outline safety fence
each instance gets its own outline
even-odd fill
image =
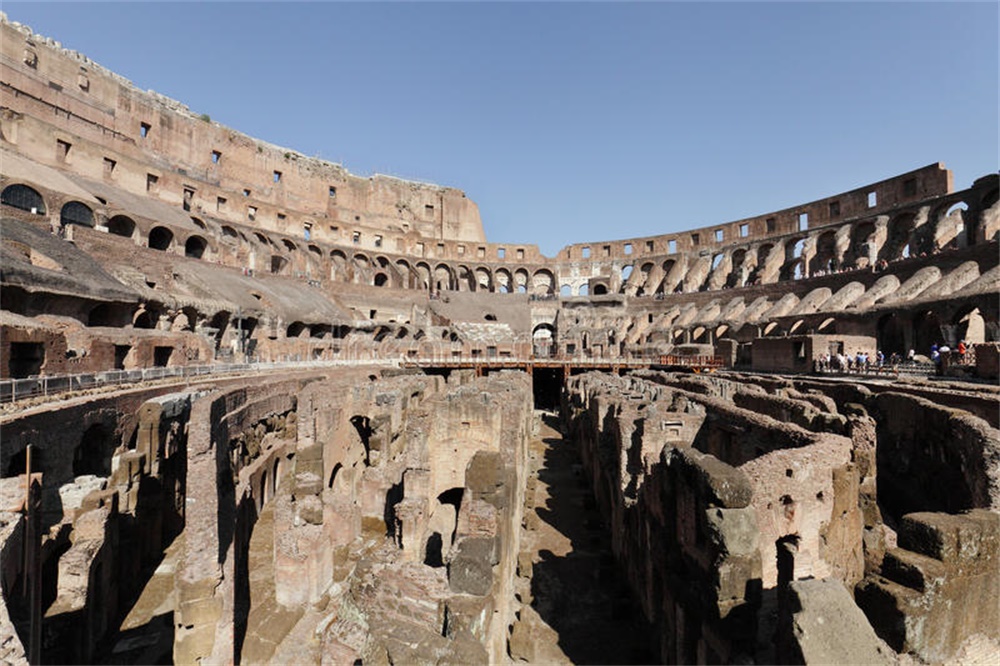
[[[0,403],[9,403],[33,397],[54,395],[74,391],[80,391],[109,386],[136,384],[173,378],[184,379],[208,376],[269,372],[284,369],[290,370],[328,367],[369,365],[397,367],[400,361],[394,359],[380,359],[259,363],[245,363],[147,368],[128,370],[118,370],[68,375],[38,376],[19,379],[0,380]]]

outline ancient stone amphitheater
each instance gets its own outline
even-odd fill
[[[1000,404],[997,385],[1000,207],[995,173],[956,188],[942,163],[770,214],[659,236],[574,244],[547,258],[535,246],[487,243],[476,205],[459,190],[381,176],[365,177],[221,126],[3,18],[0,24],[2,251],[0,341],[0,661],[7,663],[832,663],[993,663],[1000,645]]]

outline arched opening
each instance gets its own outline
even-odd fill
[[[185,243],[185,256],[191,258],[200,259],[202,258],[207,247],[207,241],[202,236],[194,235],[188,238]]]
[[[286,249],[290,252],[294,252],[298,249],[296,244],[291,241],[287,239],[282,239],[282,243]]]
[[[914,348],[918,354],[930,355],[930,350],[932,345],[936,344],[940,345],[942,341],[941,323],[937,314],[932,311],[926,311],[915,317],[913,334],[914,340]]]
[[[271,265],[270,270],[272,274],[286,274],[289,266],[289,260],[279,255],[273,255],[271,258]]]
[[[877,324],[877,347],[886,355],[896,353],[905,358],[907,350],[906,345],[904,328],[899,316],[893,312],[880,318]]]
[[[871,264],[874,253],[874,242],[875,226],[873,222],[863,222],[854,227],[852,231],[852,238],[850,252],[850,259],[845,259],[845,263],[850,267],[861,268],[867,267]]]
[[[46,209],[44,201],[40,193],[32,188],[22,184],[14,184],[5,188],[0,195],[0,203],[35,214],[42,215],[46,213]]]
[[[579,287],[578,294],[580,296],[589,296],[589,284],[585,283]]]
[[[286,328],[286,338],[297,338],[303,335],[307,327],[303,322],[295,321]]]
[[[595,285],[594,284],[593,295],[607,295],[608,291],[607,285],[603,284],[604,283],[600,283]]]
[[[375,274],[373,284],[377,287],[383,287],[387,285],[388,281],[388,276],[384,273],[379,273]]]
[[[133,318],[133,325],[135,328],[146,329],[153,329],[158,319],[157,313],[144,308],[138,311]]]
[[[572,294],[572,289],[571,285],[567,284],[563,284],[560,289],[560,297],[570,297]]]
[[[915,214],[907,213],[897,217],[889,223],[886,240],[878,258],[890,261],[901,259],[909,256],[912,237],[915,227]]]
[[[72,201],[67,203],[62,207],[60,215],[60,224],[64,226],[70,224],[74,224],[93,228],[94,224],[93,212],[91,208],[80,202],[76,201]]]
[[[197,227],[202,230],[207,230],[206,224],[199,218],[191,216],[191,220],[193,224]]]
[[[535,272],[532,277],[532,292],[539,295],[546,295],[554,293],[555,285],[555,275],[548,270],[542,269]]]
[[[623,283],[627,281],[631,277],[633,270],[633,265],[627,265],[622,268],[621,273],[621,278]]]
[[[136,226],[134,221],[130,218],[123,215],[116,215],[109,220],[107,226],[109,233],[130,238],[133,236]]]
[[[448,291],[453,290],[454,286],[453,281],[453,276],[448,266],[440,264],[435,267],[433,279],[434,283],[434,290],[438,292],[443,291]]]
[[[820,275],[831,272],[836,268],[836,234],[832,229],[821,234],[818,238],[816,244],[816,253],[810,261],[810,273],[814,275],[818,274]]]
[[[174,234],[168,229],[161,226],[157,226],[150,230],[148,240],[148,246],[152,249],[163,251],[167,251],[170,247],[173,241]]]
[[[222,225],[221,230],[224,237],[236,239],[238,238],[238,234],[235,229],[227,225]]]
[[[109,476],[111,471],[111,460],[113,449],[113,442],[112,433],[102,424],[93,424],[83,434],[79,444],[74,451],[73,464],[73,473],[75,477],[83,475]]]
[[[986,327],[985,320],[981,313],[979,308],[975,307],[970,311],[964,312],[960,311],[956,318],[957,329],[956,332],[958,340],[963,340],[968,344],[978,344],[986,342]]]
[[[556,349],[555,344],[555,331],[552,325],[547,323],[540,323],[532,331],[533,354],[537,357],[549,357],[553,355]]]

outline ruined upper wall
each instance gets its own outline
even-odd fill
[[[578,260],[588,258],[620,258],[635,254],[655,255],[718,249],[738,244],[758,241],[763,238],[781,236],[858,218],[878,216],[904,204],[908,205],[953,192],[953,174],[939,162],[900,175],[815,201],[751,217],[676,233],[619,240],[572,244],[563,248],[556,256],[561,260]]]
[[[365,178],[350,174],[344,167],[255,139],[196,114],[183,104],[151,91],[145,92],[78,53],[62,49],[58,42],[33,34],[29,28],[0,17],[0,83],[5,91],[0,130],[4,146],[33,160],[176,205],[189,205],[191,212],[330,242],[352,242],[352,231],[361,229],[370,244],[381,231],[408,239],[417,238],[481,242],[485,240],[478,209],[460,190],[379,175]]]

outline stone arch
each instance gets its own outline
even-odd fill
[[[532,277],[532,293],[543,295],[549,295],[554,293],[556,283],[554,274],[548,269],[540,269],[535,271]]]
[[[238,234],[236,230],[232,227],[227,225],[222,225],[221,230],[223,237],[226,237],[236,239],[238,238]]]
[[[161,226],[156,226],[151,229],[148,236],[148,246],[152,249],[163,251],[168,251],[171,247],[173,243],[174,235],[172,231],[165,227]]]
[[[959,340],[964,340],[968,343],[975,344],[986,342],[987,338],[986,331],[986,322],[979,307],[972,304],[964,306],[957,311],[952,321],[955,326],[956,342]]]
[[[512,293],[514,284],[513,278],[510,272],[507,268],[500,268],[495,272],[496,291],[500,293]]]
[[[136,228],[136,224],[132,219],[127,216],[118,214],[114,216],[108,221],[107,226],[109,233],[120,236],[129,238],[133,237]]]
[[[46,207],[44,199],[40,193],[32,187],[18,183],[7,186],[0,194],[0,203],[35,214],[42,215],[46,214]]]
[[[668,259],[663,261],[661,266],[662,272],[662,277],[655,290],[655,294],[662,294],[668,292],[672,292],[674,285],[670,284],[671,275],[678,262],[674,259]]]
[[[290,240],[283,237],[281,240],[284,247],[287,251],[291,252],[295,252],[298,250],[298,246]]]
[[[887,228],[887,236],[878,257],[887,261],[893,261],[910,256],[912,248],[911,243],[916,226],[916,217],[913,212],[901,213],[890,221]]]
[[[413,289],[413,270],[409,262],[405,259],[399,259],[395,261],[396,269],[399,274],[401,281],[400,287],[408,289]]]
[[[570,284],[563,284],[560,288],[560,297],[572,297],[572,288]]]
[[[286,329],[286,338],[298,338],[304,335],[308,329],[305,323],[301,321],[293,321]]]
[[[208,246],[206,239],[198,235],[191,235],[185,242],[185,256],[190,258],[201,259],[203,256]]]
[[[820,234],[816,240],[816,249],[814,255],[809,262],[809,270],[810,274],[825,273],[830,272],[836,268],[837,260],[837,251],[836,247],[837,241],[835,230],[831,229]]]
[[[461,292],[466,290],[472,292],[476,292],[476,281],[473,273],[469,266],[461,264],[457,268],[457,280],[458,288]]]
[[[416,287],[419,289],[430,289],[431,285],[431,269],[429,264],[425,262],[418,262],[415,267],[418,282]]]
[[[642,295],[646,293],[646,289],[650,286],[649,283],[650,277],[654,270],[655,264],[651,262],[645,262],[639,266],[639,274],[633,281],[635,287],[634,292],[637,295]]]
[[[803,279],[806,275],[805,266],[805,259],[798,257],[787,262],[782,268],[779,279],[783,281]]]
[[[747,250],[743,248],[733,251],[731,258],[731,269],[726,279],[725,284],[726,288],[738,288],[745,285],[748,277],[749,272],[745,266],[747,254]]]
[[[278,275],[287,275],[290,271],[290,261],[285,257],[277,254],[271,256],[270,273]]]
[[[433,290],[437,292],[444,291],[450,291],[455,289],[455,277],[451,267],[444,263],[440,263],[434,268],[433,283]]]
[[[485,291],[494,292],[494,287],[492,275],[487,267],[480,266],[475,268],[475,277],[477,284],[477,290]]]
[[[519,293],[525,293],[528,291],[529,279],[529,273],[524,267],[515,269],[513,276],[514,280],[513,288]]]
[[[70,201],[63,205],[60,214],[60,224],[63,226],[70,224],[75,224],[80,226],[93,227],[94,223],[93,211],[90,207],[83,203],[78,201]]]
[[[555,352],[556,348],[556,334],[554,326],[551,323],[543,322],[536,325],[532,330],[532,336],[533,352],[535,356],[544,357],[552,356]]]
[[[374,276],[373,281],[373,285],[377,287],[386,287],[389,281],[388,275],[385,272],[379,271]]]
[[[876,228],[875,223],[871,221],[864,221],[854,226],[851,232],[851,241],[849,251],[850,256],[849,263],[850,267],[866,267],[872,255],[872,247],[875,242]]]

